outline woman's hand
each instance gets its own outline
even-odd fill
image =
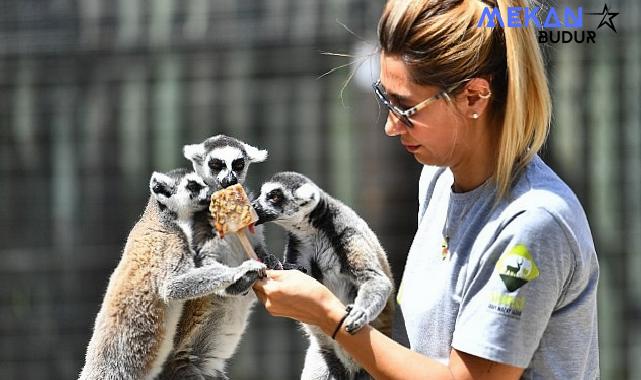
[[[488,379],[519,379],[524,369],[506,365],[453,350],[449,362],[450,367],[404,347],[383,334],[367,325],[353,336],[341,329],[336,337],[336,341],[375,378],[394,379]],[[258,281],[252,286],[258,297],[271,315],[292,318],[308,324],[319,326],[326,334],[331,336],[341,318],[345,313],[345,308],[341,301],[324,286],[311,277],[296,270],[279,271],[267,270],[267,278]]]
[[[345,312],[345,307],[338,298],[331,293],[327,288],[313,278],[297,270],[278,271],[268,270],[266,279],[258,280],[252,288],[269,313],[274,316],[287,317],[309,324],[319,326],[326,334],[332,334],[337,322]]]

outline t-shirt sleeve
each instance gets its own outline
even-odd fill
[[[461,296],[461,303],[452,342],[453,348],[473,355],[523,368],[528,366],[539,344],[551,315],[563,294],[564,289],[575,265],[572,240],[562,224],[557,221],[553,215],[544,209],[535,209],[523,212],[512,219],[498,234],[476,265],[468,268],[468,282]]]

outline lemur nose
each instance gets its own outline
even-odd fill
[[[264,210],[257,199],[251,203],[251,204],[255,211],[258,216],[258,220],[253,224],[256,226],[263,224],[265,222],[265,218],[266,216]]]
[[[230,174],[221,180],[221,186],[224,188],[237,184],[238,182],[237,178],[232,174],[230,172]]]

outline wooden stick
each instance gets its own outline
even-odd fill
[[[236,232],[236,233],[245,252],[250,259],[253,259],[259,261],[258,257],[254,250],[253,250],[252,246],[245,233],[245,228],[243,228]]]

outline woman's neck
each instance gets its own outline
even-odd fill
[[[493,176],[496,164],[497,140],[492,134],[493,129],[487,124],[486,120],[479,120],[477,125],[471,127],[472,135],[465,141],[473,141],[474,143],[465,145],[466,151],[461,160],[454,165],[450,167],[454,177],[453,192],[466,192],[474,189],[481,185],[489,178]]]

